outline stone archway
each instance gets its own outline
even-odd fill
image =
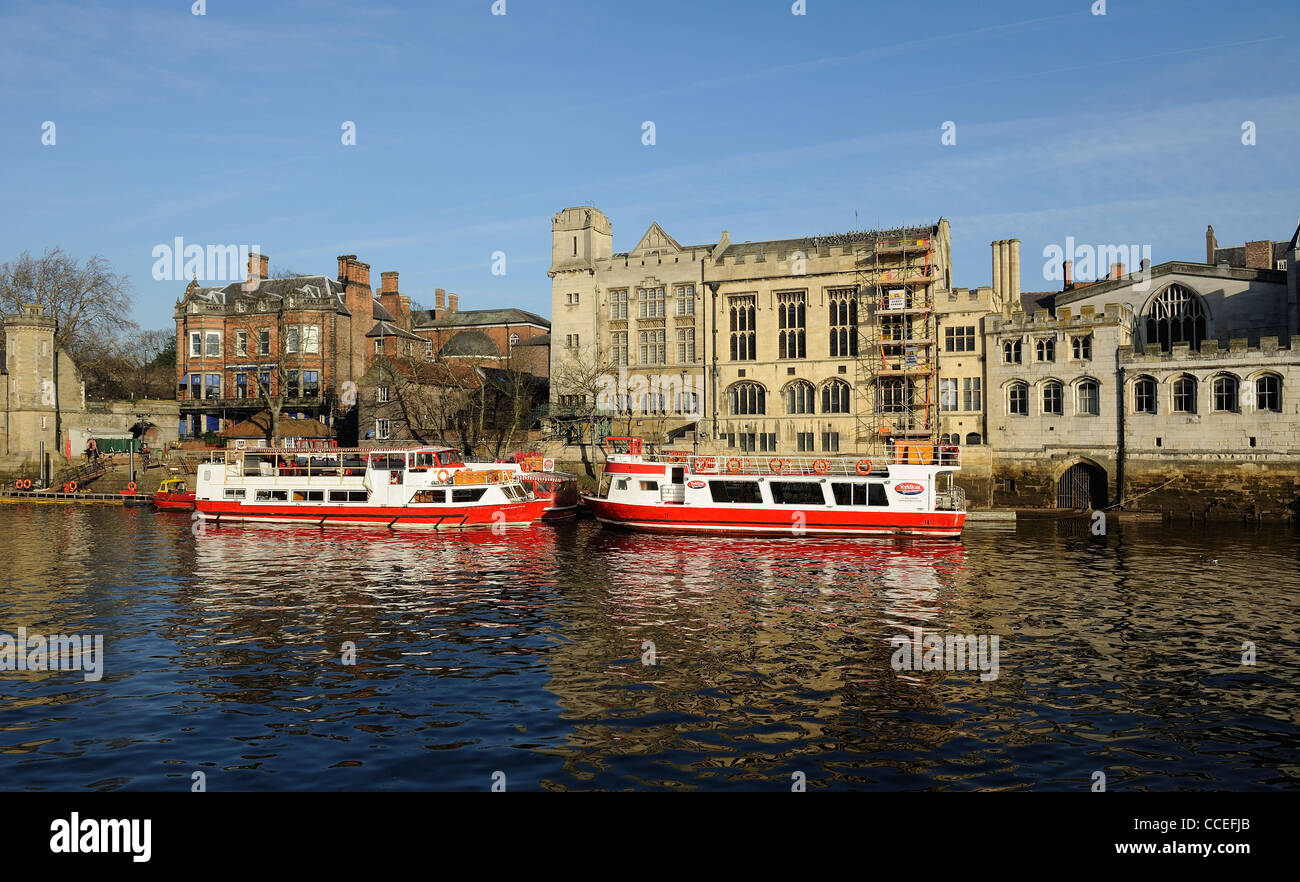
[[[1058,480],[1057,501],[1057,508],[1092,510],[1104,508],[1107,503],[1107,475],[1103,468],[1093,463],[1082,461],[1068,467]]]

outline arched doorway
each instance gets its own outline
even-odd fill
[[[1107,503],[1107,478],[1105,470],[1094,464],[1085,462],[1080,462],[1071,466],[1063,473],[1058,482],[1058,508],[1093,510],[1104,508]]]

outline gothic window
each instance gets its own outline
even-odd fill
[[[1185,286],[1174,284],[1161,293],[1151,304],[1145,316],[1146,344],[1160,344],[1163,351],[1170,352],[1174,343],[1189,343],[1192,350],[1198,350],[1201,343],[1206,337],[1207,320],[1203,303],[1197,294]]]

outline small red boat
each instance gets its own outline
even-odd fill
[[[161,482],[158,489],[153,496],[153,504],[157,509],[165,511],[191,511],[195,509],[196,494],[192,491],[188,491],[186,479],[182,477],[168,477]]]

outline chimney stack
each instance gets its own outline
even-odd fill
[[[1002,285],[1002,262],[1001,241],[995,241],[990,243],[992,255],[992,286],[995,298],[1004,302],[1006,301]]]
[[[1121,278],[1124,274],[1124,265],[1120,262],[1112,263],[1109,278],[1113,280]]]
[[[254,252],[249,254],[247,286],[247,290],[255,290],[260,282],[269,278],[269,257],[258,253]]]
[[[1217,242],[1212,225],[1208,225],[1206,233],[1206,263],[1210,265],[1216,265],[1216,260]]]
[[[447,310],[449,314],[458,312],[458,295],[455,293],[450,293],[447,295],[448,301]]]
[[[1264,240],[1245,243],[1245,264],[1246,268],[1263,269],[1273,269],[1272,250],[1272,241]]]
[[[435,300],[434,304],[435,310],[435,318],[445,312],[446,306],[445,290],[440,288],[435,288]]]
[[[386,271],[381,273],[381,293],[396,293],[398,290],[398,283],[399,273],[395,271]]]
[[[381,287],[379,299],[384,308],[389,312],[401,327],[410,328],[409,298],[400,294],[398,288],[398,280],[399,274],[395,271],[381,272]]]
[[[1020,239],[1010,239],[1007,244],[1009,255],[1008,267],[1010,296],[1014,301],[1019,302],[1020,294]]]
[[[1063,263],[1063,291],[1071,291],[1074,285],[1073,280],[1073,260],[1065,260]]]

